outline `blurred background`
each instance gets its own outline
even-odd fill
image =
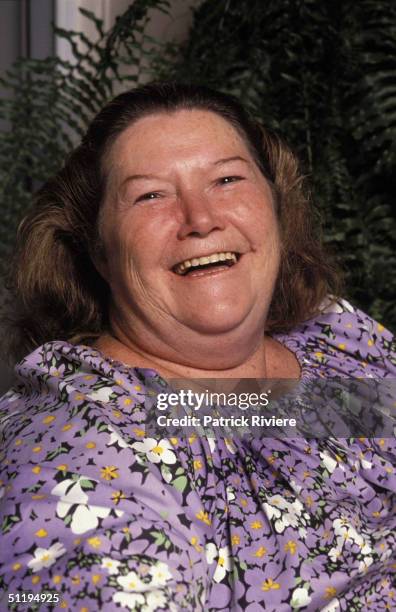
[[[207,84],[237,96],[261,122],[280,133],[300,157],[304,172],[309,178],[315,210],[322,218],[325,240],[347,275],[345,297],[396,332],[396,209],[394,204],[396,180],[396,4],[393,0],[226,0],[23,0],[1,0],[0,5],[0,262],[0,272],[6,275],[17,226],[30,205],[32,193],[59,168],[68,152],[76,145],[93,115],[116,93],[153,79],[170,78]],[[10,382],[10,370],[3,364],[0,371],[0,393]]]

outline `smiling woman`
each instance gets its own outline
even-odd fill
[[[148,418],[155,408],[155,395],[172,391],[168,379],[279,379],[390,378],[396,375],[394,340],[385,328],[341,298],[339,276],[322,247],[295,157],[278,137],[257,124],[234,98],[202,87],[161,82],[124,93],[113,100],[94,119],[80,146],[71,154],[63,169],[42,188],[19,230],[18,247],[10,282],[14,297],[7,340],[10,354],[29,354],[16,366],[17,384],[0,402],[4,443],[0,493],[4,545],[0,549],[0,579],[8,591],[59,591],[63,605],[85,609],[176,610],[365,610],[373,600],[378,608],[391,602],[394,543],[395,445],[393,439],[329,438],[208,437],[197,431],[189,435],[149,435]]]

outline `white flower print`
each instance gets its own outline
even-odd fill
[[[148,593],[146,597],[146,604],[141,608],[141,612],[155,612],[159,608],[164,608],[166,603],[166,599],[164,593],[159,590]]]
[[[368,570],[369,566],[373,563],[373,558],[370,556],[366,556],[361,562],[360,560],[358,571],[360,573],[364,573]]]
[[[143,582],[140,578],[136,572],[132,571],[126,575],[117,577],[117,582],[122,586],[125,591],[130,592],[142,592],[146,591],[150,589],[150,585]]]
[[[340,604],[338,599],[332,599],[325,607],[321,609],[321,612],[337,612],[339,609],[340,611]]]
[[[236,453],[236,449],[232,441],[228,438],[224,438],[224,440],[226,447],[231,454],[235,454]]]
[[[47,549],[41,548],[36,548],[33,559],[30,560],[27,565],[34,572],[39,572],[43,567],[47,568],[51,566],[56,560],[66,552],[66,550],[60,542],[55,543]]]
[[[322,463],[331,475],[332,474],[337,466],[337,461],[333,458],[330,456],[328,452],[320,452],[319,454],[321,458],[322,462]]]
[[[369,461],[363,458],[360,461],[362,468],[365,469],[369,470],[372,469],[372,462]]]
[[[122,563],[119,561],[114,560],[110,557],[103,557],[101,567],[107,570],[110,575],[115,575],[119,573],[119,567]]]
[[[288,501],[280,495],[276,495],[269,498],[262,506],[264,511],[270,520],[275,519],[275,528],[278,533],[283,533],[287,526],[297,527],[303,516],[307,518],[307,513],[303,513],[304,508],[302,504],[298,499],[293,502]]]
[[[172,449],[171,443],[166,439],[158,440],[151,438],[146,438],[143,440],[132,444],[132,447],[138,451],[143,452],[146,454],[148,460],[153,463],[157,463],[162,462],[168,464],[172,464],[176,463],[176,456]]]
[[[234,500],[235,500],[235,495],[234,490],[232,486],[228,486],[226,489],[227,501],[230,502]]]
[[[113,595],[113,601],[120,604],[122,606],[131,610],[136,610],[136,606],[139,605],[144,604],[145,599],[143,595],[139,593],[125,592],[118,592]]]
[[[217,441],[213,438],[209,437],[207,438],[206,438],[211,452],[213,453],[216,449]]]
[[[298,484],[295,480],[292,479],[290,482],[290,485],[294,492],[298,495],[300,494],[303,488],[302,486]]]
[[[78,504],[73,512],[70,527],[71,531],[76,534],[81,534],[98,527],[99,522],[99,518],[105,518],[110,515],[111,509],[102,506],[88,505],[88,495],[82,490],[80,482],[85,478],[81,476],[78,480],[66,479],[57,484],[52,490],[51,493],[61,498],[57,505],[56,513],[61,518],[66,517],[73,505]]]
[[[308,591],[306,588],[298,587],[293,591],[292,595],[291,606],[294,608],[299,608],[303,607],[307,605],[311,602],[311,596],[308,595]]]
[[[166,464],[162,464],[161,468],[161,472],[162,476],[165,481],[165,482],[170,483],[172,479],[172,474],[170,470],[167,466]]]
[[[216,545],[212,542],[211,542],[207,544],[206,543],[205,549],[206,559],[208,564],[211,565],[214,561],[217,556],[217,549]]]
[[[114,390],[110,387],[104,387],[102,388],[94,391],[90,394],[87,395],[87,397],[95,401],[98,401],[103,403],[107,403],[110,401],[110,397]]]
[[[361,534],[357,532],[354,526],[344,517],[333,521],[334,532],[338,536],[336,541],[340,540],[340,543],[349,541],[356,543],[360,547],[362,554],[366,555],[371,553],[372,549],[368,541],[365,540]]]
[[[218,552],[217,566],[214,574],[213,578],[216,583],[221,582],[224,578],[227,572],[231,571],[232,567],[232,561],[230,553],[230,550],[228,546],[224,547],[221,547]]]
[[[346,300],[341,298],[337,298],[329,293],[322,302],[319,307],[320,311],[324,313],[335,313],[340,314],[344,312],[354,312],[354,307]]]
[[[338,558],[339,558],[341,554],[341,550],[337,547],[332,547],[334,548],[331,548],[328,554],[328,555],[331,560],[331,561],[336,562]]]
[[[215,582],[221,582],[224,578],[227,572],[231,571],[232,567],[232,561],[231,552],[228,546],[222,547],[218,549],[214,543],[210,542],[205,547],[206,559],[209,565],[213,564],[213,563],[217,557],[217,565],[214,574],[213,578]]]
[[[263,508],[266,514],[271,521],[274,517],[278,519],[281,515],[281,510],[279,506],[282,504],[280,500],[285,501],[279,496],[275,496],[268,499],[268,502],[263,502]]]
[[[119,448],[128,448],[130,445],[110,426],[108,426],[108,431],[110,432],[110,436],[109,440],[106,445],[106,446],[110,446],[116,443],[121,447]]]
[[[159,562],[150,568],[149,573],[152,578],[151,585],[156,586],[162,586],[166,584],[166,582],[172,578],[172,575],[167,564],[163,562]]]

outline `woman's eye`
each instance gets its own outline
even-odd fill
[[[239,181],[243,180],[243,177],[239,176],[227,176],[225,177],[221,177],[218,182],[222,185],[224,185]]]
[[[160,195],[158,192],[150,192],[143,194],[136,199],[136,202],[150,200],[156,199],[161,196]]]

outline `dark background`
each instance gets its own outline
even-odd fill
[[[30,204],[33,191],[60,167],[66,154],[77,143],[86,126],[98,109],[119,91],[154,78],[173,78],[207,84],[236,95],[265,125],[279,132],[298,154],[311,187],[314,212],[322,218],[325,241],[345,272],[345,297],[395,332],[396,328],[396,214],[395,210],[396,114],[396,3],[392,0],[331,1],[303,0],[208,0],[204,1],[126,0],[3,0],[0,4],[1,41],[0,166],[0,247],[1,271],[6,272],[17,225]]]

